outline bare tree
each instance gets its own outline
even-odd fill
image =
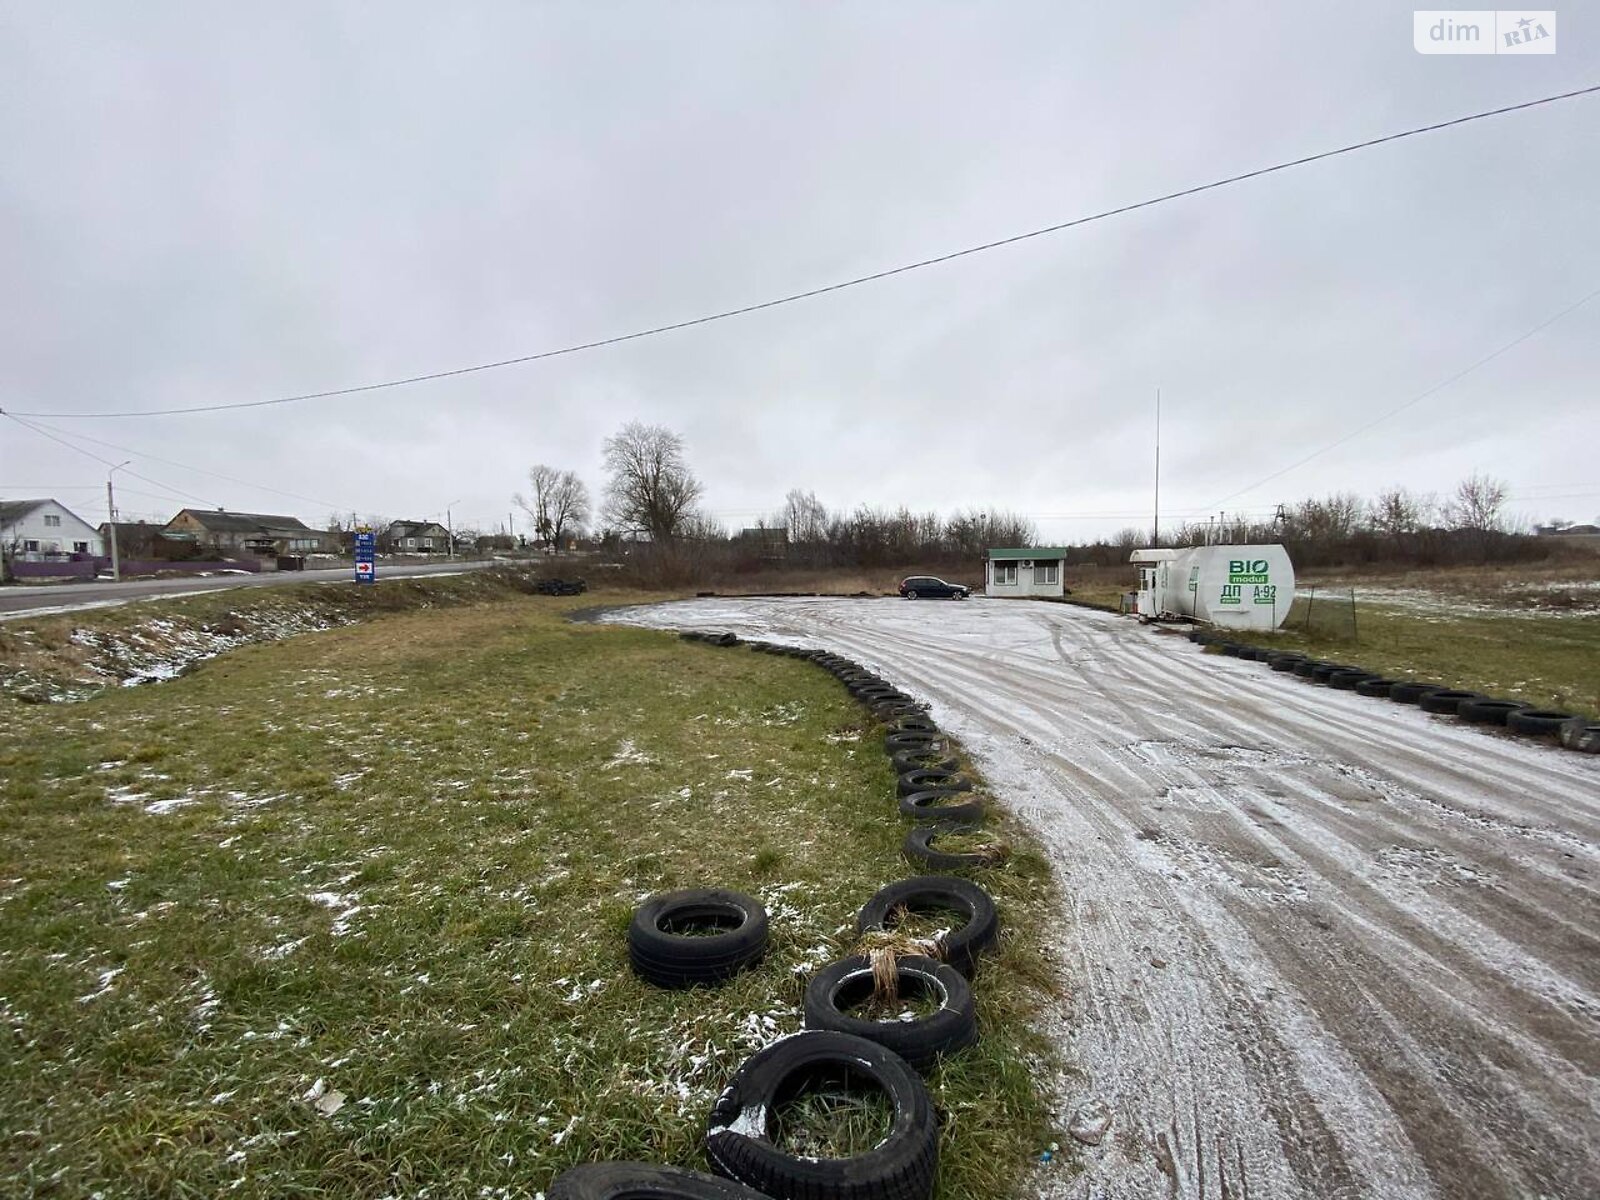
[[[1433,495],[1418,495],[1398,486],[1381,491],[1368,510],[1368,521],[1375,532],[1393,537],[1416,533],[1430,523],[1437,509],[1437,501]]]
[[[1508,530],[1504,509],[1508,488],[1502,481],[1475,472],[1458,484],[1451,500],[1445,505],[1444,514],[1448,524],[1464,535],[1480,556],[1486,560],[1496,539]]]
[[[827,535],[828,515],[826,508],[817,500],[814,492],[793,489],[787,493],[783,518],[792,544],[808,544],[824,541]]]
[[[1445,517],[1453,528],[1482,533],[1500,532],[1505,528],[1504,506],[1507,496],[1507,489],[1504,483],[1491,477],[1475,473],[1458,483],[1452,499],[1445,507]]]
[[[537,537],[553,551],[557,551],[566,535],[579,532],[590,516],[590,498],[586,487],[575,472],[538,464],[529,469],[532,500],[519,493],[513,495],[513,502],[527,514],[534,525]]]
[[[603,516],[613,527],[663,543],[674,541],[703,491],[686,464],[682,437],[664,427],[630,422],[604,443],[604,459],[609,476]]]

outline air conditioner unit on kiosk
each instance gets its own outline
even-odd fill
[[[1031,569],[1033,566],[1033,560],[1020,560],[1020,566],[1022,567]]]

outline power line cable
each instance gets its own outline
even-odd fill
[[[16,423],[69,449],[98,461],[113,471],[121,469],[129,476],[150,484],[176,497],[186,497],[211,507],[216,507],[213,501],[172,485],[150,478],[132,470],[124,464],[115,464],[110,460],[74,444],[64,438],[8,412],[0,412],[0,416],[7,417]]]
[[[1206,508],[1214,509],[1232,499],[1250,492],[1298,468],[1398,415],[1498,358],[1564,317],[1575,311],[1600,295],[1600,289],[1596,289],[1468,366],[1410,398],[1399,405],[1285,467],[1212,503]]]
[[[569,346],[489,362],[357,386],[259,400],[176,408],[87,413],[60,412],[29,412],[21,416],[84,419],[164,416],[249,409],[358,394],[498,369],[620,344],[749,314],[822,296],[1191,196],[1369,148],[1491,118],[1600,92],[1600,84],[1388,134],[1226,177],[1043,227],[812,289],[672,323]]]
[[[326,507],[339,512],[350,511],[351,506],[336,504],[327,500],[303,495],[275,488],[162,457],[80,433],[71,433],[36,421],[32,426],[38,431],[49,431],[82,441],[132,454],[136,457],[146,459],[250,488]],[[15,418],[14,414],[4,413]]]

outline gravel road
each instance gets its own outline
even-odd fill
[[[1012,601],[707,599],[613,613],[609,619],[673,628],[709,628],[833,648],[931,702],[934,717],[963,741],[1006,805],[1032,825],[1061,875],[1060,962],[1069,998],[1053,1016],[1068,1059],[1081,1073],[1062,1093],[1063,1122],[1080,1104],[1105,1103],[1113,1119],[1100,1145],[1080,1148],[1082,1173],[1044,1184],[1049,1196],[1122,1198],[1589,1197],[1600,1195],[1600,963],[1600,759],[1544,747],[1217,656],[1124,618],[1066,606]]]

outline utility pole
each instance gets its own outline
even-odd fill
[[[1152,547],[1159,547],[1159,495],[1160,473],[1160,421],[1161,411],[1160,390],[1158,386],[1155,396],[1155,451],[1154,474],[1154,509]]]
[[[454,550],[453,521],[450,507],[447,506],[447,539],[448,555],[451,560],[455,557]]]
[[[108,525],[113,581],[120,582],[120,570],[113,486],[114,471],[131,464],[131,459],[109,468],[107,484]]]

